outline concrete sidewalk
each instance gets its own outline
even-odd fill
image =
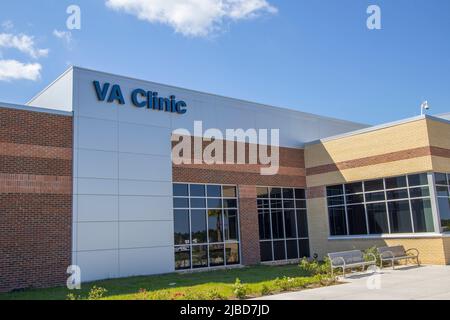
[[[421,267],[399,267],[395,270],[388,268],[383,269],[379,274],[368,274],[352,275],[344,279],[340,280],[346,283],[340,285],[287,293],[260,298],[257,300],[412,300],[425,300],[429,299],[444,300],[450,300],[450,266],[425,266]]]

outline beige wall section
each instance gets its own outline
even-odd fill
[[[317,166],[336,163],[356,159],[405,150],[413,149],[429,145],[429,141],[427,129],[427,123],[426,119],[422,119],[369,132],[341,138],[307,146],[306,149],[305,160],[306,168],[316,167]]]
[[[320,260],[329,253],[356,249],[363,250],[373,247],[403,245],[406,249],[415,248],[419,250],[421,263],[426,264],[450,264],[450,237],[403,238],[375,239],[374,238],[360,239],[351,238],[347,239],[329,240],[329,227],[326,198],[308,199],[308,212],[311,254],[317,254]]]
[[[450,123],[435,120],[427,119],[427,125],[430,145],[446,149],[450,149]]]

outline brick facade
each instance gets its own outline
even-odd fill
[[[72,117],[52,114],[4,108],[0,108],[0,292],[33,287],[49,287],[64,284],[67,278],[66,269],[71,263],[72,229],[72,142],[73,136]]]
[[[277,174],[273,175],[261,175],[260,169],[264,166],[259,163],[255,164],[248,164],[248,157],[249,149],[256,146],[246,143],[243,147],[246,154],[246,164],[185,164],[173,165],[173,181],[185,183],[203,183],[230,184],[238,186],[239,194],[239,205],[240,237],[242,264],[247,265],[257,264],[260,262],[259,231],[257,205],[256,186],[272,186],[306,188],[304,153],[303,149],[279,147],[279,170]],[[186,159],[191,159],[191,163],[193,163],[195,157],[193,145],[194,145],[194,138],[191,138],[192,143],[191,154],[187,155],[173,155]],[[209,141],[203,141],[202,144],[203,151],[211,142]],[[227,151],[227,143],[223,142],[224,155]],[[234,153],[235,156],[239,143],[234,143]]]

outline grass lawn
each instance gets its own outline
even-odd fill
[[[237,277],[246,286],[246,297],[253,297],[291,290],[331,284],[325,275],[311,275],[297,265],[287,265],[283,266],[259,266],[234,269],[194,273],[175,273],[163,275],[138,277],[100,281],[83,284],[81,290],[71,292],[85,300],[93,286],[104,288],[108,291],[103,295],[103,299],[136,300],[158,299],[163,300],[177,299],[188,300],[219,299],[236,299],[233,286]],[[67,288],[63,287],[58,288],[29,290],[4,294],[0,294],[0,300],[13,300],[17,299],[30,300],[65,300],[70,292]]]

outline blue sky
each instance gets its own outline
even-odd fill
[[[446,0],[307,0],[239,0],[235,7],[229,5],[229,0],[188,0],[186,10],[175,10],[179,0],[126,0],[34,1],[17,0],[0,3],[0,102],[24,103],[58,76],[71,64],[158,82],[355,121],[374,124],[410,117],[420,113],[420,102],[428,99],[434,114],[450,112],[450,1]],[[66,9],[71,3],[81,7],[81,30],[69,31],[66,27],[67,14]],[[381,8],[382,30],[370,30],[366,27],[367,7],[373,3]],[[1,62],[27,73],[15,79],[1,73]],[[197,8],[191,3],[203,3],[203,8]],[[215,11],[220,3],[226,5]]]

